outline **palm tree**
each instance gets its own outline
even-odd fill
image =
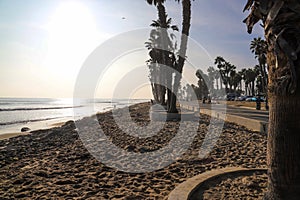
[[[162,51],[163,56],[162,57],[162,64],[169,66],[174,69],[180,72],[173,78],[172,74],[167,74],[167,83],[168,81],[167,88],[168,86],[167,93],[167,111],[170,113],[178,113],[176,106],[177,99],[176,98],[176,94],[177,94],[181,79],[183,68],[185,61],[186,57],[187,45],[190,27],[191,15],[191,0],[182,0],[182,14],[183,18],[181,36],[181,40],[180,47],[178,53],[179,54],[175,59],[175,55],[173,53],[172,59],[168,59],[170,53],[166,51]],[[158,10],[159,20],[161,28],[163,29],[162,34],[162,41],[164,45],[166,45],[166,43],[168,36],[166,29],[168,28],[167,23],[167,17],[164,5],[165,0],[147,0],[148,3],[152,5],[156,5]],[[163,50],[167,50],[167,46],[161,46]],[[180,0],[175,1],[180,2]]]
[[[230,82],[229,80],[231,92],[237,93],[237,88],[240,84],[241,86],[241,83],[242,77],[240,73],[239,73],[234,70],[233,69],[230,73]]]
[[[214,75],[216,75],[214,77],[216,81],[216,89],[219,90],[219,85],[218,81],[220,78],[220,73],[217,71],[216,70]],[[221,85],[220,83],[220,90],[222,86]]]
[[[244,92],[245,90],[245,95],[249,95],[248,90],[248,84],[246,76],[247,69],[245,68],[244,68],[240,71],[242,78],[243,82],[244,81],[245,88]]]
[[[253,96],[255,96],[255,81],[258,74],[257,70],[254,68],[255,69],[250,68],[246,70],[246,79],[248,83],[250,86],[250,92],[252,93],[249,93]]]
[[[209,84],[210,88],[209,88],[211,95],[214,91],[214,85],[215,81],[214,83],[216,71],[214,67],[210,66],[209,66],[207,70],[208,74]]]
[[[239,87],[238,85],[240,92],[241,94],[243,89],[242,86],[242,81],[244,80],[243,77],[243,69],[239,71],[238,72],[240,78]]]
[[[148,4],[153,5],[155,5],[157,7],[159,19],[162,27],[160,28],[167,28],[167,21],[166,19],[167,17],[164,5],[162,4],[167,0],[147,0]]]
[[[215,59],[214,65],[215,64],[219,70],[220,78],[220,88],[222,88],[222,79],[223,81],[225,74],[224,76],[224,72],[223,68],[225,67],[225,59],[221,56],[217,56]]]
[[[255,1],[249,0],[244,10],[251,9],[251,13],[244,21],[247,25],[250,34],[253,26],[260,20],[262,20],[267,44],[267,62],[269,69],[268,95],[270,102],[269,121],[267,158],[268,170],[268,191],[265,196],[265,199],[290,199],[292,200],[300,198],[300,158],[300,116],[299,112],[300,108],[300,76],[299,72],[300,66],[300,4],[299,0]]]
[[[171,98],[170,98],[168,111],[171,113],[178,113],[178,111],[176,107],[176,96],[178,89],[182,76],[183,68],[185,61],[186,57],[187,45],[190,27],[191,25],[191,0],[182,0],[182,13],[183,19],[182,23],[181,40],[179,51],[179,54],[176,60],[175,65],[175,69],[180,73],[175,75],[174,80],[173,92],[170,94]],[[179,2],[181,1],[177,0],[175,0]]]
[[[260,70],[261,76],[265,79],[263,83],[266,87],[267,82],[267,78],[266,65],[266,58],[267,48],[267,44],[265,40],[261,39],[261,37],[257,37],[259,38],[255,38],[251,41],[250,48],[251,52],[255,54],[255,58],[257,58],[259,63]]]
[[[168,49],[167,44],[168,39],[169,39],[167,31],[168,24],[167,23],[167,16],[165,8],[163,4],[166,0],[147,0],[148,4],[156,6],[158,11],[158,20],[153,22],[150,26],[155,27],[161,29],[152,30],[150,34],[150,38],[148,43],[146,43],[146,47],[150,50],[149,54],[153,62],[158,64],[154,64],[156,69],[157,68],[161,68],[158,70],[152,70],[157,73],[156,76],[160,76],[160,77],[154,85],[153,83],[154,90],[152,90],[153,95],[156,102],[162,105],[165,105],[165,98],[166,88],[165,86],[169,84],[165,82],[167,81],[167,75],[163,67],[159,67],[161,66],[159,64],[164,65],[168,64],[167,63],[167,56],[163,50],[167,50]],[[158,36],[153,40],[154,35]]]
[[[228,92],[229,92],[229,88],[228,87],[230,79],[230,72],[236,69],[236,67],[229,62],[226,61],[223,57],[219,56],[218,55],[215,59],[214,65],[215,64],[216,64],[221,76],[222,81],[225,86],[225,91]]]
[[[150,50],[149,54],[151,58],[147,62],[150,72],[149,78],[151,83],[153,96],[156,102],[162,105],[165,105],[165,98],[167,81],[167,75],[163,66],[160,65],[167,65],[171,57],[170,54],[174,56],[174,52],[176,48],[177,43],[172,40],[176,37],[172,32],[170,35],[167,32],[167,37],[164,39],[162,38],[165,30],[162,29],[160,20],[153,20],[153,24],[149,25],[155,28],[150,32],[150,36],[149,41],[145,42],[145,45],[148,50]],[[166,28],[170,28],[174,31],[178,31],[177,25],[171,25],[171,18],[168,18]],[[167,51],[163,50],[167,47]]]
[[[225,59],[221,56],[217,56],[215,59],[214,65],[215,64],[219,70],[220,78],[220,85],[222,89],[222,83],[225,78],[225,74],[224,70],[225,66]],[[227,91],[227,88],[226,89]]]
[[[255,54],[255,58],[257,58],[259,63],[259,70],[261,75],[262,81],[261,79],[262,89],[264,89],[260,92],[263,92],[266,97],[266,102],[265,106],[268,111],[267,91],[268,77],[268,75],[266,71],[266,60],[267,48],[267,44],[265,40],[261,39],[261,37],[257,37],[259,38],[255,38],[251,41],[250,48],[251,52]]]
[[[234,84],[234,78],[236,75],[236,71],[234,70],[232,70],[229,75],[229,82],[230,92],[234,92],[232,90],[234,89],[232,88]]]

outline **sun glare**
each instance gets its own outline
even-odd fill
[[[94,49],[96,44],[97,38],[97,33],[96,24],[90,11],[84,4],[79,2],[73,1],[66,1],[61,3],[54,13],[49,22],[46,28],[48,32],[48,50],[47,57],[45,63],[48,69],[47,70],[55,74],[64,76],[69,75],[76,75],[81,65],[90,52]]]

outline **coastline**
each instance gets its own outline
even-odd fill
[[[0,134],[0,140],[3,140],[11,138],[18,136],[32,134],[29,132],[13,132],[15,133],[12,132],[10,133],[4,133]]]
[[[14,105],[11,107],[7,107],[0,109],[3,113],[4,111],[3,120],[0,124],[0,140],[21,135],[27,134],[33,131],[48,129],[55,127],[59,127],[63,125],[68,121],[72,120],[75,121],[85,117],[89,117],[93,116],[97,114],[96,112],[89,112],[85,113],[85,108],[90,109],[90,106],[95,106],[95,110],[98,110],[100,113],[110,111],[115,108],[121,108],[137,103],[148,102],[148,99],[135,99],[131,100],[119,99],[93,99],[93,101],[86,99],[82,101],[82,105],[76,106],[70,103],[70,99],[53,99],[35,98],[31,99],[17,98],[17,102],[18,101],[22,102],[18,106]],[[39,117],[41,118],[31,117],[28,113],[35,115],[35,111],[42,112],[47,111],[48,115],[44,113]],[[11,121],[7,121],[5,115],[7,111],[14,112],[13,115],[8,117]],[[26,114],[24,118],[17,117],[17,120],[13,120],[14,116],[18,116],[18,114],[22,115]],[[30,130],[26,132],[21,132],[22,127],[28,127]],[[48,113],[48,111],[56,111],[60,114],[54,113]],[[70,111],[70,109],[76,109],[77,110]],[[94,105],[90,103],[94,101]],[[28,101],[30,106],[27,105]],[[21,113],[23,112],[29,112],[27,113]],[[34,111],[33,113],[30,112]]]
[[[31,134],[32,131],[35,131],[49,129],[56,127],[60,127],[64,125],[67,121],[74,120],[74,118],[72,117],[64,117],[62,118],[46,120],[35,122],[29,122],[25,124],[18,124],[12,127],[8,128],[0,129],[0,140],[8,139],[12,137],[15,137],[21,135],[26,135]],[[30,130],[25,132],[21,132],[21,130],[23,127],[27,127],[31,129]]]
[[[59,127],[34,131],[31,134],[0,141],[0,180],[0,195],[6,199],[23,198],[37,199],[48,198],[75,198],[84,199],[88,198],[105,199],[165,199],[172,190],[182,182],[198,174],[214,169],[228,167],[243,167],[247,168],[260,167],[266,167],[266,136],[231,123],[225,123],[223,132],[213,150],[204,158],[199,158],[199,152],[211,118],[201,114],[199,128],[190,148],[172,163],[157,170],[141,173],[124,172],[97,160],[88,152],[79,135],[73,122],[68,122]],[[115,123],[111,112],[97,113],[97,118],[110,141],[125,151],[135,153],[145,153],[155,151],[167,145],[176,133],[177,122],[167,122],[163,130],[154,136],[138,139],[121,131]],[[149,123],[149,103],[144,103],[129,106],[131,116],[136,123],[142,126]],[[95,135],[91,130],[91,125],[86,121],[92,118],[87,116],[85,119],[79,120],[83,125],[87,137],[93,142],[103,142],[92,139]],[[150,164],[158,164],[158,160],[149,160],[145,157]],[[112,150],[106,148],[106,153],[115,155]],[[184,131],[189,132],[189,127]]]

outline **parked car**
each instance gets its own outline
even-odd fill
[[[236,94],[232,93],[228,93],[226,96],[226,100],[229,101],[234,101],[237,96]]]
[[[265,98],[263,97],[255,97],[255,101],[259,100],[260,102],[264,102],[265,100]]]
[[[244,100],[247,101],[255,101],[255,97],[251,96],[249,96]]]
[[[261,97],[248,97],[248,99],[247,97],[245,101],[249,101],[256,102],[258,99],[260,102],[264,102],[264,99]]]
[[[253,96],[240,96],[239,98],[238,96],[238,101],[244,101],[248,98],[251,98]]]

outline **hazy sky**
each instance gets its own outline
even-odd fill
[[[156,8],[147,4],[146,0],[28,0],[24,1],[16,0],[0,0],[0,97],[72,97],[75,84],[78,74],[84,62],[93,51],[104,42],[125,32],[132,31],[143,28],[148,28],[152,20],[157,18]],[[255,37],[264,35],[259,25],[254,28],[254,32],[251,36],[246,32],[246,28],[242,21],[248,13],[241,13],[246,0],[234,0],[195,0],[192,4],[192,23],[190,34],[192,43],[197,43],[203,47],[203,52],[189,51],[187,57],[194,60],[199,57],[196,68],[203,68],[210,64],[209,59],[203,60],[201,56],[214,58],[219,54],[239,68],[252,67],[257,63],[249,49],[249,43]],[[99,65],[109,73],[98,80],[99,84],[94,94],[98,97],[110,97],[113,93],[113,85],[120,85],[119,80],[129,73],[131,67],[144,65],[147,58],[147,49],[116,58],[111,62],[110,67]],[[167,14],[173,18],[173,24],[181,25],[181,5],[172,0],[166,2]],[[149,96],[150,93],[138,91],[148,86],[140,85],[136,89],[137,96]],[[142,48],[149,35],[148,33],[140,45]],[[118,67],[122,67],[123,71],[119,72]],[[146,73],[143,78],[147,79]],[[101,86],[101,81],[105,82]]]

